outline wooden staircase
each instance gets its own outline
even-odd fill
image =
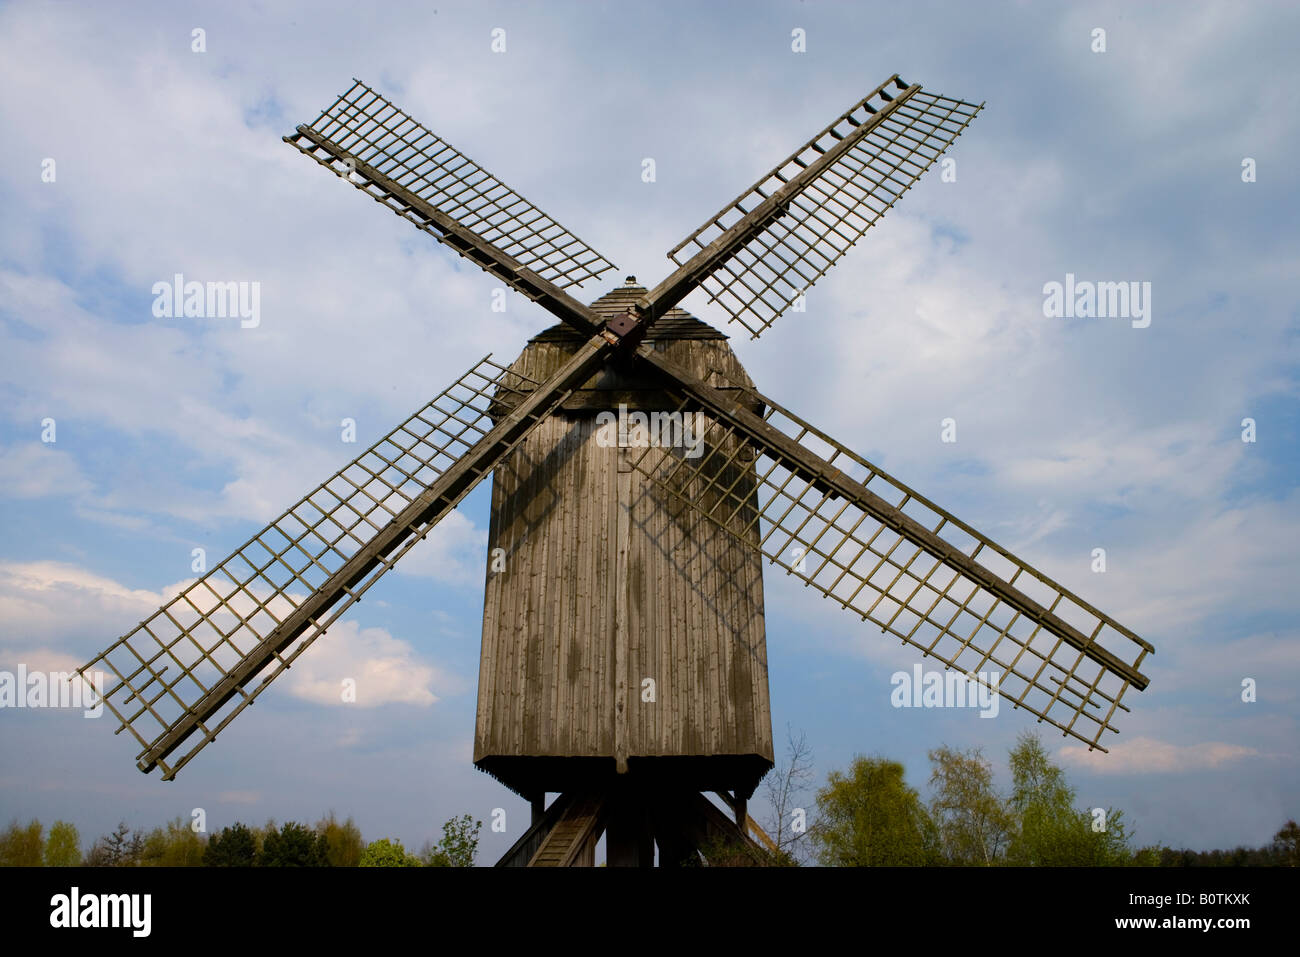
[[[497,867],[538,867],[593,866],[595,846],[603,830],[606,796],[601,793],[566,792],[557,798],[543,816],[497,862]]]

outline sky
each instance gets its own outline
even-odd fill
[[[769,565],[765,576],[770,693],[778,752],[789,728],[808,737],[818,782],[862,753],[897,758],[924,795],[932,747],[982,748],[1006,785],[1006,755],[1022,731],[1038,730],[1087,807],[1122,808],[1140,843],[1205,848],[1263,844],[1300,809],[1300,537],[1296,179],[1300,10],[1289,4],[942,4],[724,3],[386,4],[383,18],[342,3],[100,4],[53,1],[0,3],[0,673],[79,667],[190,580],[193,548],[217,561],[488,354],[508,363],[553,317],[510,291],[505,313],[491,309],[498,283],[327,174],[281,141],[360,77],[547,212],[620,267],[579,293],[590,301],[633,274],[649,287],[669,272],[666,250],[890,74],[986,107],[951,150],[955,179],[930,171],[793,312],[756,341],[696,292],[682,305],[723,329],[758,388],[1085,598],[1156,646],[1107,754],[1089,753],[1022,712],[892,708],[890,676],[921,659]],[[486,482],[172,783],[139,773],[129,737],[72,709],[0,708],[0,819],[73,820],[86,843],[121,820],[146,829],[203,807],[208,827],[353,815],[367,839],[395,837],[416,848],[453,815],[505,813],[505,833],[482,832],[480,862],[491,863],[527,826],[527,805],[471,765],[489,492]],[[175,276],[260,284],[260,321],[155,317],[152,288]],[[1150,283],[1150,321],[1044,315],[1045,284],[1077,280]],[[342,676],[361,675],[366,694],[344,705],[334,690]],[[341,441],[341,420],[356,421],[357,445]]]

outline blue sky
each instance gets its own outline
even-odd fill
[[[1110,755],[1088,755],[1044,733],[1086,805],[1123,807],[1142,841],[1201,847],[1261,844],[1300,810],[1297,447],[1297,79],[1293,56],[1300,13],[1286,4],[655,4],[389,4],[379,19],[346,4],[189,5],[9,2],[0,12],[0,620],[0,669],[75,667],[129,629],[189,577],[193,547],[217,560],[488,353],[508,362],[551,317],[512,293],[505,314],[490,310],[494,281],[337,182],[279,139],[364,78],[619,265],[582,292],[593,299],[632,272],[650,286],[669,271],[666,250],[889,74],[987,107],[955,145],[956,182],[929,173],[807,299],[756,342],[731,325],[732,344],[758,387],[1080,594],[1156,645]],[[71,711],[0,710],[0,818],[73,819],[87,840],[123,819],[146,827],[203,806],[211,826],[353,813],[367,837],[394,836],[417,846],[453,814],[507,809],[508,833],[483,835],[485,862],[516,838],[527,808],[471,764],[488,493],[485,484],[173,783],[139,774],[126,738]],[[820,779],[861,752],[892,755],[923,789],[928,748],[982,746],[998,766],[1031,719],[1006,707],[994,721],[967,711],[890,708],[890,675],[917,657],[771,569],[766,580],[773,727],[807,732]],[[261,323],[154,318],[151,286],[174,275],[261,283]],[[1065,278],[1152,283],[1152,324],[1043,316],[1043,285]],[[349,673],[367,674],[367,706],[344,706],[322,690]],[[697,294],[683,304],[708,322],[726,320]],[[342,418],[356,419],[359,445],[339,441]],[[940,420],[957,419],[958,442],[940,442]],[[1090,571],[1093,548],[1107,549],[1107,572]],[[56,419],[57,442],[41,442],[42,419]],[[1244,417],[1256,419],[1257,442],[1240,441]],[[506,53],[489,49],[494,27],[506,29]],[[1258,701],[1240,701],[1246,677],[1257,679]],[[206,30],[206,53],[191,52],[193,28]],[[656,159],[656,182],[641,181],[643,158]],[[791,51],[793,29],[806,30],[807,52]],[[1256,160],[1257,182],[1241,181],[1245,157]],[[1092,52],[1094,28],[1106,30],[1107,51]]]

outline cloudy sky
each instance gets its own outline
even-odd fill
[[[505,314],[490,309],[496,282],[338,182],[279,139],[361,77],[619,264],[582,293],[592,299],[632,272],[650,286],[669,270],[665,252],[792,149],[891,74],[987,107],[955,146],[956,181],[930,173],[793,313],[756,342],[732,325],[732,345],[761,389],[1071,588],[1156,645],[1147,692],[1131,694],[1110,754],[1088,754],[1044,733],[1086,805],[1124,808],[1140,840],[1201,848],[1263,843],[1300,808],[1300,538],[1296,185],[1298,10],[1285,4],[622,4],[388,4],[379,18],[352,4],[110,5],[38,0],[0,5],[0,670],[74,668],[132,627],[189,578],[192,548],[218,560],[489,352],[507,362],[552,318],[511,292]],[[391,835],[418,847],[449,815],[507,809],[508,833],[483,835],[485,862],[517,838],[527,807],[470,764],[488,515],[486,484],[171,784],[138,773],[128,737],[70,710],[0,710],[0,818],[72,819],[87,840],[121,820],[147,827],[202,806],[210,825],[354,814],[368,838]],[[1027,715],[891,708],[889,675],[919,658],[779,573],[766,578],[774,730],[806,731],[821,778],[859,753],[895,756],[923,790],[928,748],[982,746],[1001,770]],[[260,283],[260,323],[154,317],[152,285],[174,276]],[[1043,286],[1070,273],[1082,280],[1150,282],[1151,322],[1044,316]],[[367,693],[353,706],[336,700],[340,676],[360,676]],[[697,295],[684,304],[709,322],[726,320]],[[342,419],[357,421],[358,445],[341,442]],[[941,442],[942,419],[956,419],[957,442]],[[1092,571],[1093,549],[1106,548],[1106,572]],[[493,28],[505,29],[506,51],[491,51]],[[656,182],[641,181],[643,159],[655,159]]]

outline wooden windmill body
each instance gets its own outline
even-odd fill
[[[474,762],[516,792],[537,802],[546,792],[596,794],[613,814],[632,792],[728,792],[746,801],[773,762],[760,555],[756,548],[757,528],[721,529],[666,494],[631,463],[657,442],[656,456],[690,457],[692,439],[702,439],[706,420],[676,413],[667,390],[643,369],[609,367],[597,372],[552,413],[494,473],[488,549],[499,558],[487,566]],[[678,308],[654,325],[646,341],[705,378],[716,368],[730,381],[750,382],[722,334]],[[546,381],[583,342],[561,324],[536,336],[510,368],[535,381]],[[629,282],[591,305],[600,315],[620,316],[646,289]],[[750,460],[747,481],[756,485]]]
[[[628,282],[587,306],[567,292],[614,266],[528,201],[360,81],[285,141],[561,320],[506,366],[488,357],[82,668],[109,673],[103,701],[140,746],[137,767],[172,778],[294,662],[481,481],[493,476],[474,762],[533,804],[533,818],[499,865],[589,865],[603,833],[611,864],[689,863],[737,851],[757,861],[767,838],[747,814],[747,801],[773,762],[762,575],[765,560],[901,642],[972,678],[995,671],[1001,696],[1067,735],[1101,750],[1128,690],[1149,684],[1139,667],[1153,646],[1058,583],[756,389],[721,334],[677,307],[696,288],[756,337],[802,297],[906,193],[983,108],[906,83],[892,75],[669,252],[676,269],[651,289]]]

